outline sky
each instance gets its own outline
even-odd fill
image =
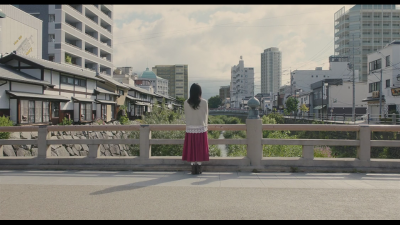
[[[114,46],[114,67],[132,67],[134,71],[140,75],[147,67],[151,70],[154,65],[188,64],[188,90],[193,82],[199,83],[202,88],[202,97],[206,99],[219,94],[219,88],[230,84],[231,67],[238,64],[242,55],[245,67],[254,67],[255,75],[255,94],[261,93],[261,54],[265,49],[277,46],[282,53],[282,85],[289,84],[290,79],[289,72],[295,70],[313,70],[317,67],[322,67],[324,71],[329,68],[328,57],[334,54],[334,13],[344,7],[347,12],[353,5],[262,5],[172,5],[115,5],[113,10],[114,24],[113,38]]]

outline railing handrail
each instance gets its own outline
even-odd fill
[[[371,171],[400,171],[400,159],[371,159],[371,147],[400,146],[400,140],[371,140],[371,131],[400,132],[400,125],[356,125],[296,124],[262,124],[260,120],[247,119],[245,124],[208,124],[208,130],[246,130],[246,138],[238,139],[209,139],[208,144],[213,145],[222,144],[247,145],[247,157],[210,157],[209,165],[216,166],[232,165],[241,170],[264,170],[275,166],[280,170],[300,167],[304,170],[319,170],[323,167],[329,170],[346,170],[350,168]],[[37,155],[33,157],[3,157],[3,147],[0,148],[0,168],[27,168],[57,168],[62,169],[83,168],[95,169],[115,166],[121,170],[121,166],[137,166],[143,169],[143,165],[156,167],[162,165],[168,165],[185,164],[178,160],[179,156],[171,157],[151,156],[151,145],[184,145],[184,139],[153,139],[150,131],[185,130],[186,124],[151,124],[149,125],[108,125],[36,126],[0,127],[0,132],[11,132],[38,131],[37,139],[22,140],[18,139],[0,139],[0,145],[37,145]],[[262,137],[262,130],[306,130],[329,131],[357,131],[357,139],[279,139]],[[53,131],[139,131],[138,139],[123,138],[119,139],[104,139],[100,138],[88,139],[51,139],[49,134]],[[357,146],[356,160],[349,158],[342,158],[328,159],[322,158],[314,159],[314,148],[317,145],[348,146]],[[139,156],[110,157],[100,156],[100,147],[104,144],[132,144],[139,145]],[[302,157],[262,157],[263,145],[302,145]],[[88,148],[87,156],[72,157],[68,156],[52,156],[53,152],[49,146],[64,144],[85,144]]]

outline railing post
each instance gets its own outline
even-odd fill
[[[150,146],[151,133],[149,125],[140,125],[140,158],[147,159],[149,159],[151,155],[151,144]]]
[[[357,131],[357,138],[360,142],[360,144],[357,148],[357,158],[360,160],[366,161],[370,161],[371,149],[371,131],[369,127],[369,125],[362,124],[361,126],[360,124],[360,129],[358,133]]]
[[[47,129],[47,126],[45,125],[40,125],[38,131],[38,158],[46,158],[51,156],[50,145],[47,144],[47,139],[50,138],[50,133]]]
[[[392,115],[392,124],[396,125],[396,121],[397,123],[396,119],[396,115],[394,112]]]
[[[262,138],[262,120],[260,119],[246,119],[246,126],[247,148],[247,156],[250,160],[251,166],[259,167],[261,165],[261,161],[263,156],[262,143],[261,144]]]
[[[312,159],[310,160],[314,159],[314,146],[307,145],[303,145],[302,148],[302,158],[307,159]]]
[[[91,158],[98,158],[100,154],[100,150],[99,146],[101,145],[97,144],[88,144],[89,152],[88,157]]]

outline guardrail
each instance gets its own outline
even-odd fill
[[[371,140],[371,132],[377,131],[392,132],[400,132],[400,125],[337,125],[325,124],[321,125],[311,124],[262,124],[261,119],[247,119],[245,124],[232,124],[228,125],[212,124],[208,125],[209,130],[213,131],[243,130],[247,132],[247,138],[241,139],[209,139],[209,145],[230,144],[247,145],[247,155],[243,157],[210,157],[210,162],[204,162],[205,171],[292,171],[294,167],[298,171],[333,171],[338,172],[342,171],[400,172],[400,159],[371,159],[371,147],[400,147],[400,141],[388,140]],[[183,145],[184,139],[151,139],[151,131],[166,131],[177,130],[184,131],[186,127],[184,124],[173,124],[159,125],[93,125],[57,126],[30,126],[0,127],[0,132],[38,132],[37,139],[26,140],[6,139],[0,139],[0,156],[3,156],[3,145],[38,145],[38,156],[30,157],[0,157],[0,169],[64,169],[125,170],[189,170],[189,164],[182,161],[180,156],[151,156],[151,145]],[[340,131],[357,132],[357,140],[327,139],[276,139],[262,138],[263,130],[318,131]],[[60,131],[140,131],[139,139],[50,139],[51,132]],[[314,158],[313,145],[350,146],[357,146],[357,158]],[[139,144],[140,156],[100,156],[99,144]],[[263,145],[302,145],[302,157],[263,157],[262,149]],[[52,156],[50,146],[61,144],[88,144],[89,151],[88,156],[73,156],[68,157]]]

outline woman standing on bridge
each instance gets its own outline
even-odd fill
[[[186,124],[186,131],[184,144],[183,149],[182,159],[191,163],[192,168],[191,173],[194,174],[202,174],[201,163],[203,161],[209,161],[209,152],[207,131],[208,121],[208,103],[206,99],[201,98],[202,92],[200,85],[196,83],[193,83],[190,89],[190,94],[189,98],[184,103],[184,108]]]

